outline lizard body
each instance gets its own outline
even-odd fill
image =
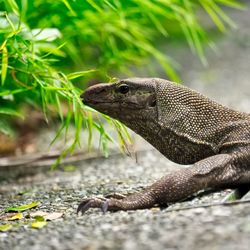
[[[84,103],[105,114],[117,119],[143,137],[171,161],[181,164],[194,164],[193,166],[168,174],[141,192],[125,197],[112,197],[108,199],[93,198],[84,200],[79,206],[78,210],[83,212],[92,207],[100,207],[103,211],[110,210],[128,210],[148,208],[158,204],[165,204],[183,199],[202,189],[242,184],[250,182],[250,115],[246,113],[235,111],[215,102],[195,91],[181,85],[158,78],[129,78],[113,84],[98,84],[87,89],[82,96]]]

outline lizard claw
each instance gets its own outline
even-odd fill
[[[77,209],[77,214],[79,214],[80,210],[83,215],[91,206],[91,200],[85,200],[83,201],[79,204],[79,205]]]
[[[104,215],[107,211],[109,206],[109,204],[108,200],[105,200],[102,205],[101,209]]]
[[[100,208],[104,215],[107,211],[109,206],[109,203],[107,199],[101,198],[93,198],[89,199],[86,199],[82,201],[79,205],[77,209],[77,215],[80,211],[83,215],[89,208]]]

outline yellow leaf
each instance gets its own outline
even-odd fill
[[[36,221],[32,223],[31,226],[33,228],[34,228],[38,229],[43,227],[48,223],[45,221]]]
[[[19,220],[23,218],[23,214],[21,213],[17,213],[8,218],[6,218],[6,220],[11,221],[15,220]]]
[[[9,230],[13,227],[12,226],[11,224],[3,224],[5,225],[0,225],[0,232],[4,232]]]

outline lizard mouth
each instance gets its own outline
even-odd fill
[[[97,107],[103,108],[109,106],[107,107],[118,108],[121,110],[122,108],[133,109],[141,109],[145,108],[144,106],[140,105],[137,103],[132,102],[128,103],[127,102],[111,101],[104,101],[90,100],[82,99],[83,104],[94,108],[99,108]]]
[[[84,105],[90,106],[90,107],[98,109],[99,108],[104,108],[108,107],[112,108],[116,108],[120,110],[123,108],[132,109],[141,109],[145,108],[145,105],[140,104],[136,102],[131,101],[129,102],[122,102],[119,100],[102,100],[100,96],[99,97],[95,97],[92,95],[91,95],[90,91],[86,90],[83,94],[82,93],[80,97]]]
[[[104,104],[105,105],[106,104],[110,104],[114,102],[101,101],[87,100],[83,98],[82,97],[82,101],[84,105],[93,106]]]
[[[89,97],[88,92],[87,95],[85,91],[80,97],[82,101],[83,104],[89,106],[98,106],[103,104],[106,105],[104,104],[109,104],[113,102],[98,100],[93,100],[95,99],[90,97],[92,96]]]

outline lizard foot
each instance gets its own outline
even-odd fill
[[[91,199],[86,199],[82,201],[79,205],[77,209],[77,215],[80,211],[83,215],[89,208],[100,208],[104,215],[107,212],[109,204],[108,199],[104,198],[89,198]]]

